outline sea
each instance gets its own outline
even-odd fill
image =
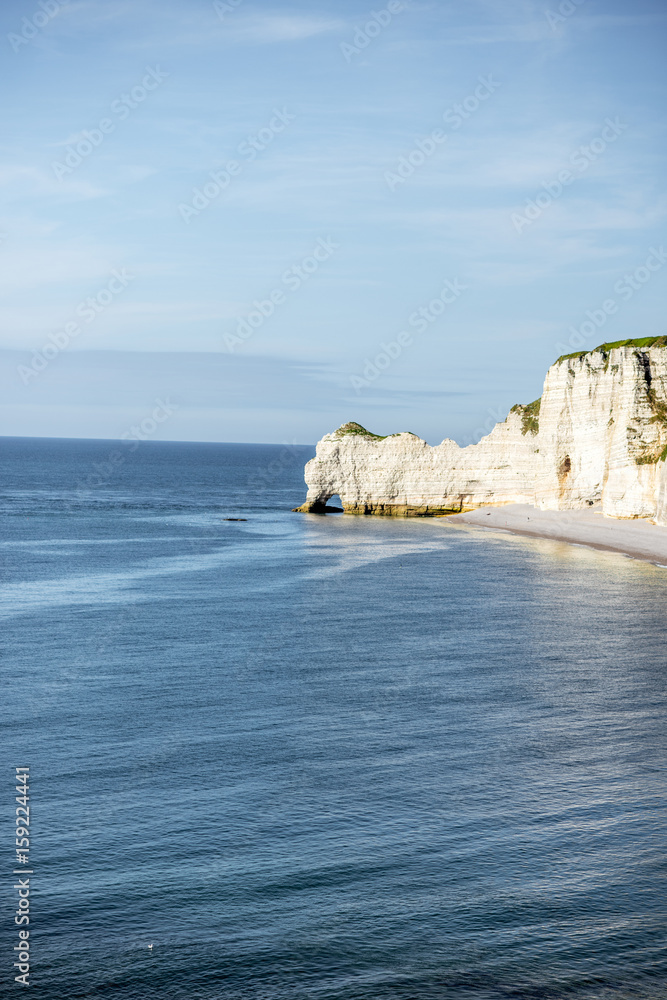
[[[29,995],[42,999],[107,998],[122,1000],[632,1000],[667,997],[667,569],[613,554],[452,524],[446,519],[397,519],[292,513],[305,497],[303,469],[312,447],[6,438],[2,443],[2,778],[0,794],[3,917],[0,996],[22,997],[23,984],[15,982],[19,880],[29,879]],[[15,773],[29,767],[29,861],[15,860]]]

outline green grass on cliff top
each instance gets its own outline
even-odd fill
[[[559,357],[556,363],[566,360],[583,357],[588,354],[599,352],[607,354],[614,349],[624,347],[643,348],[654,347],[663,347],[667,346],[667,336],[661,336],[659,337],[653,337],[634,339],[629,339],[613,342],[605,343],[591,350],[581,350]]]
[[[369,431],[357,422],[351,421],[338,428],[335,432],[336,436],[351,435],[358,435],[367,437],[376,440],[384,440],[388,437],[399,436],[398,434],[394,434],[386,436],[380,436]],[[401,432],[410,434],[416,437],[412,432]]]
[[[336,436],[351,435],[358,435],[372,438],[376,440],[384,440],[385,436],[377,435],[369,431],[357,422],[351,421],[338,428],[335,432]]]

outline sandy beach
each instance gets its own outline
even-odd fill
[[[514,504],[500,507],[486,507],[448,517],[448,522],[472,525],[488,529],[508,531],[512,533],[588,546],[667,566],[667,527],[660,527],[644,519],[622,520],[604,516],[599,505],[582,510],[554,511],[544,511],[525,504]]]

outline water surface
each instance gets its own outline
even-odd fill
[[[189,1000],[407,998],[628,1000],[667,996],[665,817],[665,644],[666,570],[606,553],[455,527],[445,521],[303,516],[289,511],[304,499],[303,465],[313,450],[262,446],[143,443],[135,452],[109,442],[3,441],[3,757],[7,763],[1,836],[11,865],[13,810],[10,766],[30,764],[33,819],[33,980],[37,997]],[[7,928],[1,996],[16,993],[9,968],[15,930]],[[118,447],[123,460],[109,471],[109,453]]]

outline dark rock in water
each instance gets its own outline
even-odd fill
[[[245,518],[236,518],[228,517],[223,519],[223,520],[227,521],[240,522],[244,522],[248,520]]]

